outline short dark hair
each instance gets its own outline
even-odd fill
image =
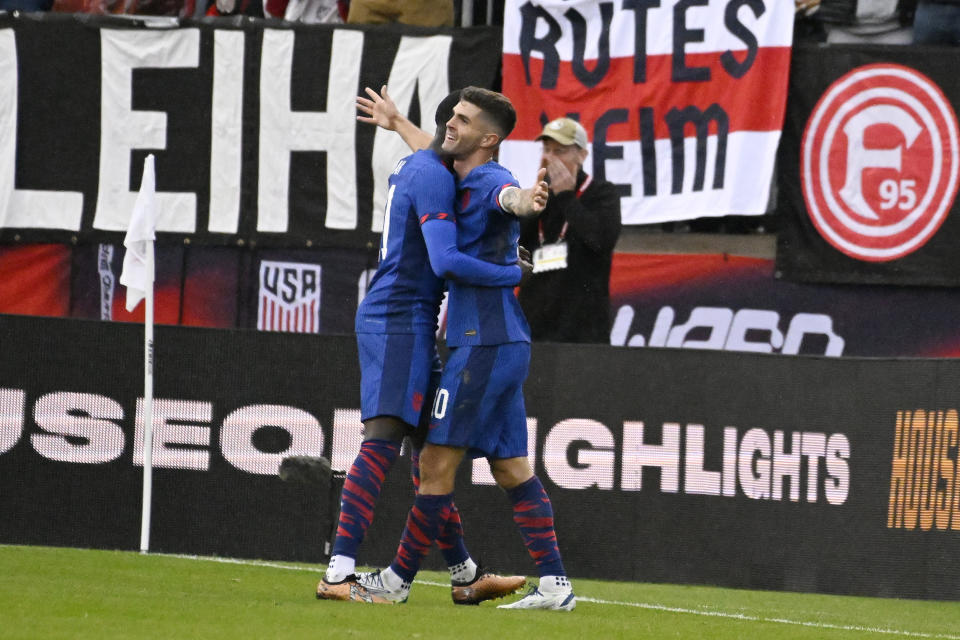
[[[470,86],[461,91],[461,100],[472,104],[480,108],[487,118],[496,129],[502,140],[506,138],[512,131],[516,124],[517,119],[516,112],[509,98],[500,93],[474,86]]]

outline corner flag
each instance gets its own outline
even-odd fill
[[[156,215],[155,204],[155,176],[154,157],[151,153],[145,160],[140,190],[137,197],[123,244],[126,248],[120,280],[121,284],[127,287],[126,302],[126,311],[133,311],[146,296],[149,287],[152,291],[153,281],[153,253],[147,245],[153,243],[155,238]]]
[[[143,494],[140,550],[144,553],[149,551],[150,528],[152,505],[153,385],[154,345],[153,337],[154,321],[154,298],[153,294],[155,221],[155,174],[154,157],[151,153],[145,160],[140,190],[136,200],[124,242],[126,250],[120,281],[127,288],[126,307],[128,312],[136,308],[141,300],[145,300],[144,340],[143,461]]]

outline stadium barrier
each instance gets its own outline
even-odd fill
[[[526,394],[532,459],[553,500],[559,541],[570,575],[580,577],[936,599],[960,599],[960,465],[957,461],[960,360],[837,358],[603,346],[535,345]],[[156,328],[153,551],[308,561],[323,561],[333,515],[329,490],[280,481],[276,470],[283,456],[323,454],[339,469],[348,466],[359,444],[358,373],[353,336],[321,336],[160,326]],[[131,324],[0,315],[0,543],[137,549],[140,512],[142,326]],[[512,522],[508,501],[494,485],[482,460],[461,468],[457,496],[472,554],[503,571],[535,572]],[[381,566],[392,558],[412,496],[406,461],[393,470],[359,561]]]

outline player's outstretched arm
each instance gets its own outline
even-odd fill
[[[420,226],[426,243],[431,268],[438,277],[474,286],[501,287],[514,287],[520,282],[522,275],[522,268],[519,263],[511,265],[499,265],[466,255],[458,250],[456,243],[456,224],[452,219],[429,219]]]
[[[387,87],[383,84],[380,94],[368,87],[364,89],[369,98],[358,96],[356,100],[357,109],[364,115],[357,115],[358,121],[379,126],[388,130],[397,132],[408,146],[414,151],[430,148],[433,136],[420,129],[401,113],[387,92]]]
[[[519,217],[530,217],[538,215],[544,210],[549,192],[549,186],[545,180],[546,168],[541,168],[538,172],[536,184],[532,187],[527,189],[512,186],[504,189],[499,196],[500,203],[504,210]]]

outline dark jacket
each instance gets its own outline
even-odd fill
[[[531,328],[531,336],[534,341],[609,343],[610,321],[609,282],[613,251],[621,230],[620,198],[614,184],[594,179],[583,189],[587,176],[581,169],[577,177],[577,190],[551,194],[544,212],[537,218],[523,220],[521,231],[520,244],[532,252],[541,246],[538,232],[542,227],[545,244],[551,244],[558,240],[565,222],[569,224],[564,238],[568,246],[568,265],[566,269],[531,274],[521,283],[519,300]]]

